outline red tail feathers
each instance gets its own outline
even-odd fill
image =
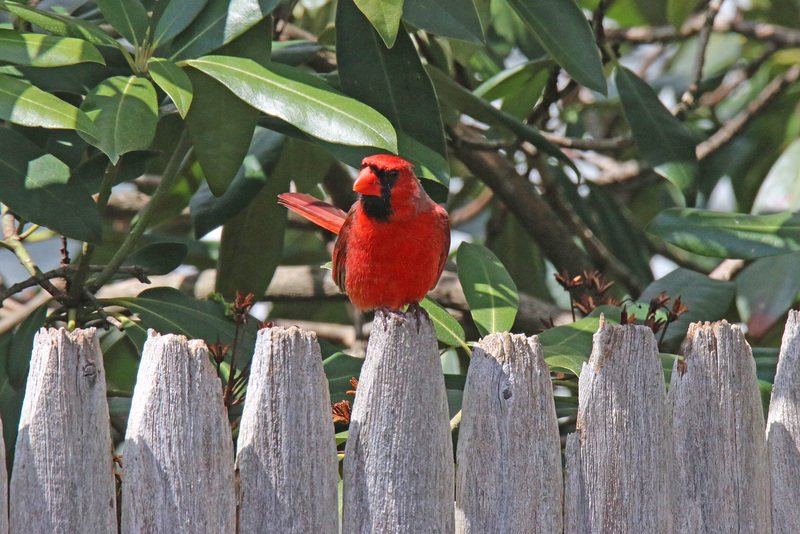
[[[308,195],[300,193],[284,193],[279,195],[279,203],[314,223],[334,233],[338,234],[345,220],[347,213],[340,209],[334,206]]]

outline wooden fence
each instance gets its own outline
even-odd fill
[[[433,326],[411,313],[403,321],[377,314],[355,400],[343,468],[342,531],[349,533],[397,532],[524,533],[790,533],[800,529],[800,371],[800,312],[789,313],[766,427],[753,358],[740,329],[725,322],[691,325],[682,360],[676,361],[668,394],[655,340],[647,327],[601,325],[579,380],[578,431],[567,438],[564,470],[550,374],[536,337],[494,333],[483,340],[473,353],[465,388],[455,467],[445,391]],[[338,465],[328,388],[315,335],[295,328],[260,330],[235,456],[218,379],[204,343],[151,332],[142,357],[122,454],[121,532],[125,533],[332,533],[339,532]],[[95,330],[41,330],[35,340],[8,498],[10,515],[0,509],[0,533],[116,533],[117,512],[103,362]]]

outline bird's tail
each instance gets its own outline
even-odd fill
[[[278,202],[282,205],[295,212],[314,223],[334,233],[338,234],[344,222],[347,215],[344,211],[334,206],[309,195],[298,193],[283,193],[278,196]]]

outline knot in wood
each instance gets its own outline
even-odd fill
[[[83,376],[89,378],[95,377],[97,373],[97,370],[95,365],[91,363],[90,363],[83,367]]]
[[[512,397],[512,393],[511,388],[507,386],[502,390],[501,394],[503,398],[503,399],[507,400],[511,398]]]

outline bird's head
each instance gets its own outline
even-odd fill
[[[392,215],[414,208],[416,199],[424,193],[412,169],[413,165],[400,157],[389,155],[375,155],[363,159],[360,172],[353,186],[353,190],[359,193],[363,209],[368,216],[379,221],[386,221]]]

